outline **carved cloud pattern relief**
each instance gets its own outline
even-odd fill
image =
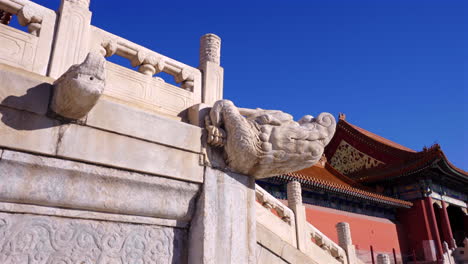
[[[139,225],[83,220],[27,215],[0,213],[0,263],[7,264],[25,263],[30,264],[147,264],[161,264],[178,263],[179,261],[172,262],[181,255],[174,252],[182,248],[180,239],[185,239],[184,231],[169,228],[146,225]]]
[[[344,174],[352,173],[363,169],[367,169],[375,167],[384,163],[378,160],[373,158],[358,150],[345,141],[342,140],[336,150],[332,158],[331,157],[330,163],[335,169]]]

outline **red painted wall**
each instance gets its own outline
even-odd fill
[[[359,252],[363,252],[370,251],[370,247],[372,244],[376,256],[379,253],[387,253],[393,260],[392,249],[395,249],[396,253],[400,256],[400,246],[397,229],[399,226],[390,220],[383,218],[374,217],[343,211],[306,204],[306,216],[307,220],[335,242],[338,242],[337,232],[335,227],[338,222],[346,222],[350,224],[352,239],[353,243]]]

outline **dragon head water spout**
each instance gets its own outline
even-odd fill
[[[54,92],[51,103],[51,110],[61,116],[70,119],[80,119],[87,115],[87,114],[97,102],[104,90],[106,80],[105,67],[106,61],[102,55],[96,52],[90,52],[81,64],[72,65],[63,75],[54,82]]]
[[[333,136],[336,126],[336,121],[330,113],[321,113],[317,117],[305,116],[297,122],[293,120],[292,116],[281,111],[271,110],[237,108],[230,100],[220,100],[215,103],[206,122],[208,133],[207,143],[215,147],[224,147],[224,152],[226,164],[232,171],[260,178],[269,177],[295,171],[312,166],[321,158],[325,147]]]

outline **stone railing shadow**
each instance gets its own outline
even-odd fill
[[[16,96],[12,95],[8,96],[1,101],[0,105],[1,122],[10,127],[16,130],[36,130],[41,129],[48,128],[60,125],[60,123],[44,122],[40,122],[40,120],[34,120],[37,122],[29,122],[22,118],[18,119],[18,115],[10,115],[9,106],[13,107],[13,108],[27,111],[33,108],[43,108],[38,104],[41,102],[46,102],[49,100],[50,90],[51,85],[48,83],[41,83],[27,90],[26,94],[20,96]]]

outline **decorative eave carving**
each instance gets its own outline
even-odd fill
[[[220,100],[215,103],[207,119],[206,126],[208,133],[207,143],[215,147],[223,147],[225,161],[228,168],[233,171],[258,178],[264,178],[300,170],[314,165],[321,157],[325,147],[331,139],[335,131],[336,121],[330,113],[322,113],[317,117],[305,116],[296,123],[290,115],[278,110],[247,109],[237,108],[230,100]]]

